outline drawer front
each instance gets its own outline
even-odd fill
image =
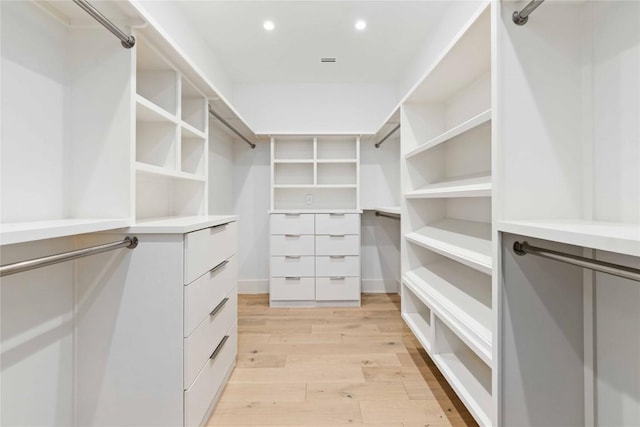
[[[286,234],[303,234],[312,235],[315,233],[314,224],[314,214],[270,214],[270,231],[272,235],[279,234],[283,235]]]
[[[315,267],[314,263],[315,257],[311,256],[273,256],[271,259],[271,277],[315,277]]]
[[[185,235],[185,256],[184,283],[188,284],[233,255],[237,252],[237,237],[236,230],[237,226],[235,222],[229,223],[192,232]]]
[[[301,278],[295,277],[286,278],[282,277],[275,277],[270,279],[270,299],[282,301],[289,300],[301,301],[306,300],[315,300],[315,279],[310,277],[306,278],[302,277]]]
[[[314,235],[287,234],[289,235],[271,235],[271,255],[289,255],[314,256]]]
[[[338,278],[320,278],[316,279],[316,299],[320,301],[345,300],[360,300],[361,289],[359,277],[340,277]]]
[[[347,234],[351,234],[360,235],[360,214],[316,214],[316,235]]]
[[[359,256],[316,256],[316,273],[317,277],[353,277],[360,276],[360,260]]]
[[[237,263],[235,255],[221,263],[209,272],[205,274],[184,288],[184,336],[188,337],[209,314],[237,285]]]
[[[360,251],[360,235],[320,235],[315,238],[316,250],[316,255],[320,256],[323,255],[359,255]]]
[[[226,297],[229,300],[223,300],[214,310],[213,314],[209,315],[204,320],[189,337],[184,338],[184,388],[187,389],[193,382],[198,374],[206,363],[218,344],[230,327],[236,323],[237,319],[237,291],[235,287]]]
[[[237,325],[234,324],[226,333],[227,339],[222,344],[222,339],[216,343],[216,347],[219,351],[214,359],[209,359],[189,389],[184,392],[184,426],[199,426],[205,422],[204,417],[208,415],[209,410],[217,394],[224,386],[223,382],[227,373],[234,364],[237,353]]]

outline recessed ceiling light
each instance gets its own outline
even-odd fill
[[[357,20],[355,24],[355,27],[356,29],[361,31],[365,29],[367,25],[366,21],[362,20]]]
[[[270,31],[274,30],[275,26],[274,22],[269,20],[265,21],[264,20],[263,26],[265,30]]]

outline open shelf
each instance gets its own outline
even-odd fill
[[[175,169],[176,165],[176,150],[177,128],[175,124],[164,122],[136,122],[136,161],[147,164],[169,169]]]
[[[144,38],[140,37],[136,41],[136,93],[160,109],[174,116],[177,112],[178,108],[178,74],[169,62],[161,54],[148,44]]]
[[[317,158],[319,162],[336,160],[340,161],[345,160],[352,160],[358,158],[358,147],[357,138],[354,136],[342,136],[338,137],[317,137]]]
[[[449,219],[445,219],[410,233],[406,234],[406,239],[410,242],[426,248],[457,261],[486,274],[491,274],[492,268],[491,225],[487,223]]]
[[[481,113],[448,130],[414,149],[406,154],[404,155],[407,159],[439,145],[450,140],[491,120],[492,110],[488,109]]]
[[[178,123],[177,117],[139,94],[136,97],[136,120],[139,122],[159,122]]]
[[[188,123],[183,121],[181,124],[181,130],[183,139],[184,138],[195,138],[206,139],[206,134],[202,131],[198,129],[197,129]]]
[[[433,333],[431,310],[410,288],[408,288],[406,283],[402,283],[402,295],[401,299],[402,309],[402,318],[424,348],[430,353],[432,349]]]
[[[136,170],[139,174],[146,175],[176,179],[184,180],[201,182],[205,182],[206,180],[203,176],[199,176],[193,173],[183,172],[165,168],[140,162],[136,162]]]
[[[65,219],[47,220],[27,222],[6,223],[0,224],[0,244],[5,245],[47,239],[71,236],[80,234],[91,233],[110,230],[127,227],[129,224],[129,218],[112,219],[100,218],[81,218],[77,219]]]
[[[314,169],[313,164],[296,162],[287,162],[274,164],[273,175],[274,188],[285,188],[291,186],[297,186],[314,185]]]
[[[289,136],[287,137],[278,137],[273,144],[273,151],[272,155],[274,161],[289,160],[293,160],[297,161],[302,160],[308,160],[313,162],[315,157],[314,148],[314,141],[313,137],[295,137]]]
[[[317,184],[277,184],[272,187],[279,189],[312,189],[316,188],[321,189],[332,189],[330,188],[342,189],[357,188],[357,184],[329,184],[325,185]]]
[[[454,261],[444,260],[408,271],[403,278],[404,283],[435,312],[486,364],[490,365],[492,360],[492,326],[491,277],[464,266]]]
[[[358,180],[357,172],[358,170],[357,163],[319,163],[317,166],[317,176],[316,181],[318,185],[356,185]]]
[[[450,180],[436,183],[425,186],[417,190],[406,193],[405,197],[409,199],[416,198],[443,198],[466,197],[491,197],[492,184],[491,180],[491,176],[482,176],[478,177],[468,178]]]
[[[596,221],[577,220],[539,220],[517,221],[499,221],[498,226],[499,231],[564,243],[640,257],[640,224],[636,224]]]
[[[205,169],[205,144],[204,140],[191,138],[185,138],[184,133],[181,142],[181,171],[185,173],[193,174],[199,177],[204,177],[205,172],[204,167]]]
[[[319,164],[333,164],[331,163],[338,164],[344,163],[349,164],[355,164],[359,161],[356,159],[318,159],[317,162]]]
[[[181,81],[181,117],[182,121],[193,128],[193,129],[204,133],[206,127],[207,113],[208,115],[206,99],[188,80],[183,77]]]
[[[273,160],[274,164],[311,164],[315,163],[313,159],[277,159]]]

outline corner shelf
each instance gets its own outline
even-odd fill
[[[136,170],[138,173],[145,174],[150,176],[184,180],[192,181],[197,182],[205,182],[206,178],[190,173],[177,171],[148,164],[140,162],[136,162]]]
[[[492,271],[491,224],[453,219],[445,219],[405,235],[408,241],[433,251],[457,261],[481,272],[490,275]]]
[[[625,223],[619,222],[589,221],[575,219],[577,220],[542,220],[500,221],[497,225],[499,231],[575,245],[640,257],[640,224]]]
[[[413,150],[408,152],[405,156],[406,159],[413,157],[452,139],[470,130],[490,121],[492,113],[492,109],[487,109],[481,113],[462,123],[450,129],[445,132],[421,145]]]
[[[474,197],[491,197],[492,185],[491,176],[480,176],[482,177],[466,178],[462,179],[445,181],[428,185],[417,190],[405,193],[406,199],[427,198],[441,198]]]
[[[437,314],[440,319],[445,321],[450,328],[489,366],[492,361],[492,328],[491,281],[490,277],[460,265],[454,261],[444,260],[412,270],[406,273],[403,280],[413,293],[417,296]]]

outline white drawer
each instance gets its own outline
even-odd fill
[[[351,277],[360,276],[360,256],[316,256],[316,277],[333,277],[335,276],[340,277]]]
[[[316,299],[320,301],[345,300],[360,300],[361,289],[360,284],[360,277],[336,277],[332,278],[316,278]]]
[[[316,250],[315,255],[359,255],[360,251],[360,235],[318,235],[315,239]]]
[[[208,415],[210,409],[214,399],[224,385],[223,382],[226,375],[234,364],[237,353],[237,326],[235,323],[225,334],[226,339],[222,338],[216,345],[217,354],[208,360],[189,389],[184,392],[184,426],[200,426],[205,422],[204,417]]]
[[[286,234],[288,235],[271,235],[271,255],[291,255],[314,256],[314,235]]]
[[[315,279],[311,277],[291,277],[287,278],[283,277],[275,277],[270,279],[270,300],[314,300],[315,298]]]
[[[217,266],[184,288],[184,337],[189,336],[209,313],[224,299],[237,284],[237,263],[235,255]]]
[[[317,235],[346,234],[353,234],[360,235],[360,214],[316,214],[315,229]]]
[[[218,344],[230,327],[237,322],[237,291],[235,287],[221,302],[203,321],[190,336],[184,339],[184,388],[186,389],[190,386],[213,352]]]
[[[273,256],[271,259],[271,277],[315,277],[315,267],[314,263],[315,257],[311,256]]]
[[[271,214],[270,217],[271,225],[270,231],[272,235],[279,234],[304,234],[313,235],[315,231],[314,226],[314,214]]]
[[[185,239],[184,283],[188,284],[236,253],[237,251],[236,222],[229,223],[192,232],[186,234]]]

